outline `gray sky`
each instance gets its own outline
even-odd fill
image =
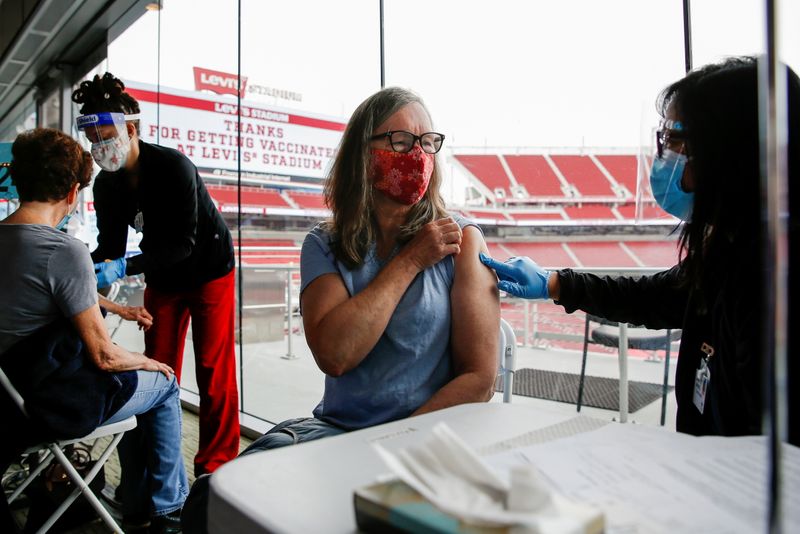
[[[424,98],[433,116],[434,128],[447,136],[446,147],[505,147],[505,152],[551,147],[583,147],[630,151],[652,145],[652,131],[658,121],[654,102],[660,90],[684,74],[681,0],[385,0],[386,82],[414,89]],[[298,0],[290,1],[243,0],[241,69],[248,82],[303,94],[301,103],[263,96],[256,99],[268,104],[339,117],[345,122],[358,103],[380,88],[378,0]],[[108,69],[120,77],[154,84],[158,78],[157,50],[159,22],[161,31],[161,85],[194,91],[193,66],[233,73],[237,71],[237,2],[233,0],[165,0],[163,11],[148,13],[109,46]],[[695,0],[692,4],[695,67],[732,55],[760,53],[763,49],[763,0]],[[795,26],[800,17],[800,1],[781,1],[781,50],[784,59],[797,70],[800,66],[800,35]],[[452,165],[446,170],[444,192],[449,201],[462,203],[466,178]]]
[[[681,1],[677,0],[494,0],[386,0],[386,84],[409,87],[424,96],[438,129],[447,135],[450,146],[545,146],[631,147],[640,144],[642,122],[655,122],[654,101],[660,89],[683,74]],[[246,0],[242,2],[242,73],[253,83],[303,93],[303,102],[295,103],[265,97],[267,102],[347,118],[357,103],[379,88],[378,13],[376,0],[296,0],[292,2]],[[189,90],[194,88],[192,65],[236,73],[237,63],[236,1],[230,0],[166,0],[161,16],[161,84]],[[759,52],[763,47],[761,0],[698,0],[693,3],[695,65],[700,65],[730,55]],[[122,78],[155,82],[158,13],[148,13],[109,47],[109,69]],[[784,0],[782,7],[783,50],[788,63],[800,66],[800,32],[790,30],[788,20],[800,21],[800,1]]]

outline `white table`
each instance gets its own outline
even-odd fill
[[[591,418],[579,418],[529,405],[491,403],[464,405],[352,433],[240,458],[222,467],[211,479],[209,530],[216,534],[232,532],[347,533],[356,532],[352,491],[371,484],[387,470],[370,445],[376,441],[389,450],[416,444],[429,437],[429,429],[442,420],[476,450],[495,453],[489,461],[497,468],[518,464],[525,456],[572,498],[605,509],[609,528],[621,532],[683,532],[746,533],[762,531],[766,515],[766,438],[756,436],[736,438],[710,437],[699,438],[654,427],[611,424]],[[795,532],[800,521],[800,447],[783,446],[785,532]]]
[[[245,456],[227,464],[218,470],[212,478],[209,502],[209,531],[213,534],[262,532],[345,533],[356,532],[353,504],[353,490],[375,482],[378,476],[389,471],[371,448],[371,443],[378,440],[389,450],[413,444],[421,436],[419,431],[431,429],[437,422],[444,421],[471,446],[479,448],[573,418],[575,414],[565,414],[530,406],[498,403],[483,403],[456,406],[448,409],[321,440]]]

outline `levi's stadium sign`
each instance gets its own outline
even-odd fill
[[[247,77],[241,77],[241,89],[237,91],[237,75],[198,67],[193,67],[195,83],[195,87],[196,91],[207,90],[220,94],[230,94],[235,96],[239,93],[243,98],[247,82]]]
[[[220,94],[230,94],[236,96],[238,93],[243,99],[246,93],[251,95],[266,96],[298,102],[302,101],[302,94],[288,90],[253,84],[248,85],[248,81],[247,77],[241,77],[241,88],[237,91],[237,74],[229,73],[198,67],[193,67],[195,86],[195,90],[200,91],[206,90]]]
[[[156,86],[126,81],[126,91],[139,101],[140,107],[140,133],[142,140],[177,149],[188,157],[198,168],[213,171],[237,171],[240,165],[243,172],[284,176],[288,180],[295,178],[306,178],[315,183],[323,178],[335,154],[345,127],[345,120],[241,99],[241,124],[237,102],[228,97],[161,87],[160,93]]]

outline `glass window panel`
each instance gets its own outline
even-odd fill
[[[386,4],[386,84],[412,87],[424,98],[434,117],[434,128],[448,136],[446,146],[635,146],[639,142],[640,102],[646,102],[650,109],[659,90],[683,73],[681,5],[652,1],[594,2],[590,0],[559,2],[527,2],[508,0],[491,3],[475,0],[430,2],[413,0]]]
[[[21,105],[17,106],[9,115],[9,116],[0,126],[0,142],[13,142],[17,135],[21,132],[36,127],[36,105],[31,92],[23,101]]]
[[[615,210],[623,204],[632,210],[637,187],[636,157],[642,145],[653,150],[652,133],[659,120],[655,103],[660,90],[684,74],[681,3],[631,0],[612,2],[573,0],[559,2],[503,0],[498,2],[445,0],[436,2],[411,0],[386,3],[386,84],[408,87],[422,95],[432,115],[434,130],[447,135],[438,163],[446,165],[443,193],[450,207],[483,221],[490,252],[498,257],[518,255],[544,237],[555,245],[551,259],[542,256],[540,261],[580,261],[583,266],[636,266],[619,236],[608,236],[609,228],[582,228],[576,223],[551,227],[523,217],[543,213],[564,222],[586,219],[616,218]],[[519,333],[533,331],[541,347],[576,349],[576,344],[559,340],[553,332],[573,334],[582,340],[584,322],[537,302],[531,327],[525,327],[525,303],[509,301],[502,314],[512,316]],[[642,355],[644,359],[658,360],[662,365],[630,365],[630,379],[658,383],[663,372],[664,351]],[[609,159],[618,178],[612,181],[588,155],[624,155],[628,160]],[[583,195],[606,199],[596,205],[567,204],[566,200]],[[660,408],[655,402],[644,417],[648,423],[659,424]],[[570,243],[584,238],[580,234],[592,234],[591,241],[604,234],[605,243]],[[522,224],[511,226],[506,223],[512,210]],[[565,200],[533,202],[533,194]],[[477,179],[486,192],[476,199]],[[454,156],[467,154],[475,159],[457,161]],[[653,240],[663,240],[663,235],[652,228]],[[513,160],[512,155],[525,155],[528,159]],[[528,191],[516,196],[524,183]]]
[[[40,123],[39,126],[45,128],[53,128],[58,129],[60,120],[60,102],[58,90],[54,90],[46,96],[46,97],[41,103]]]
[[[242,1],[242,44],[241,71],[245,84],[242,124],[244,152],[242,167],[242,258],[244,295],[242,313],[244,412],[275,422],[310,413],[322,397],[324,379],[306,345],[298,308],[299,288],[299,248],[307,231],[327,215],[321,199],[322,181],[331,162],[347,119],[357,104],[380,87],[378,4],[372,1],[330,2],[318,0],[291,2]],[[287,312],[286,294],[292,299]]]
[[[692,20],[693,60],[694,68],[718,61],[730,56],[762,54],[765,50],[764,15],[764,2],[760,0],[708,0],[701,2],[692,2],[691,8]],[[725,12],[725,22],[721,24],[720,13]]]
[[[800,32],[797,31],[797,21],[800,20],[800,2],[793,0],[781,0],[777,2],[779,11],[778,26],[779,35],[778,46],[779,57],[791,67],[796,72],[800,72]]]
[[[237,4],[235,0],[211,1],[173,0],[165,3],[161,11],[148,11],[109,45],[108,69],[126,82],[127,89],[139,102],[141,108],[140,135],[143,141],[177,149],[187,155],[198,167],[203,178],[210,174],[211,169],[204,168],[197,158],[191,141],[208,130],[204,126],[215,113],[202,106],[203,95],[194,88],[194,65],[211,64],[220,69],[237,69]],[[186,390],[197,394],[191,324],[184,351],[181,386]],[[131,230],[128,254],[138,252],[138,236]],[[235,213],[225,221],[235,226]]]
[[[96,75],[102,76],[107,71],[124,81],[129,89],[141,83],[157,85],[159,49],[158,28],[159,12],[147,11],[115,39],[109,43],[107,48],[108,54],[107,58],[81,77],[79,81],[91,79]],[[124,321],[118,317],[109,314],[105,320],[115,342],[129,350],[143,352],[145,347],[143,334],[134,322]],[[142,305],[145,282],[143,275],[123,279],[116,301],[121,304],[133,306]],[[88,230],[81,234],[89,244],[90,251],[97,247],[97,219],[90,187],[83,191],[85,205],[83,222]],[[138,255],[141,236],[129,227],[127,243],[127,255]],[[143,110],[140,128],[144,129],[147,125],[157,123],[157,113],[153,110]],[[73,133],[88,148],[90,144],[83,135],[79,135],[73,126]],[[74,103],[73,116],[78,116],[80,106]],[[95,174],[101,169],[95,165]]]

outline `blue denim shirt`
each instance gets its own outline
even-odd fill
[[[450,334],[450,292],[454,277],[454,261],[451,255],[419,274],[410,285],[398,304],[386,328],[376,345],[358,366],[339,377],[326,376],[324,396],[313,412],[315,417],[347,429],[358,429],[406,417],[421,406],[454,377],[451,359]],[[363,264],[351,271],[335,258],[330,248],[330,235],[318,225],[306,236],[301,253],[301,291],[319,276],[329,273],[339,274],[350,295],[354,296],[368,286],[387,262],[377,257],[374,244],[370,249]],[[475,224],[461,217],[454,217],[461,227]]]

